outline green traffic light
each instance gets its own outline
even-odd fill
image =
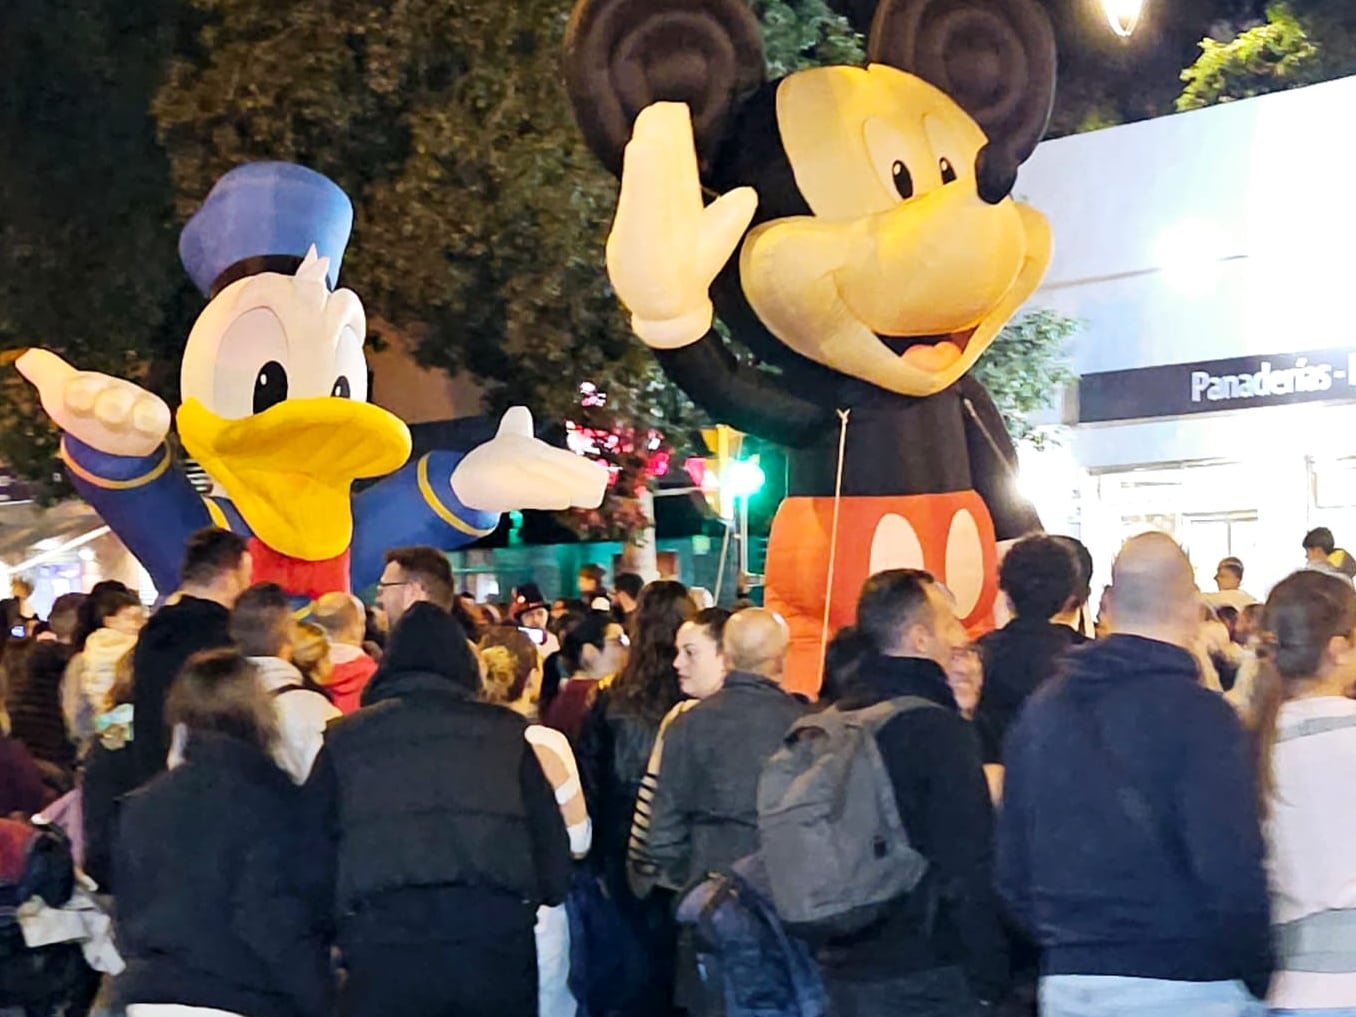
[[[757,493],[764,486],[766,475],[756,460],[736,460],[729,464],[725,481],[725,490],[733,497],[748,497]]]

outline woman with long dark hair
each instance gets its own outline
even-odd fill
[[[589,860],[622,913],[636,941],[642,945],[648,969],[629,986],[614,985],[616,992],[607,1009],[612,1014],[638,1017],[666,1013],[671,1004],[676,936],[667,895],[655,894],[641,901],[631,895],[626,876],[626,855],[632,817],[651,751],[662,721],[682,695],[675,666],[677,630],[697,612],[683,583],[659,580],[644,587],[629,622],[630,652],[626,667],[612,680],[603,682],[581,728],[578,757],[590,815],[594,817],[594,841]]]
[[[1277,585],[1266,602],[1255,699],[1259,789],[1269,848],[1273,929],[1279,957],[1269,996],[1274,1014],[1356,1015],[1356,951],[1349,948],[1356,925],[1356,810],[1351,791],[1351,774],[1356,771],[1356,703],[1349,698],[1356,675],[1356,593],[1349,582],[1319,571],[1300,571]]]

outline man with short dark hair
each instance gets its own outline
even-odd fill
[[[431,546],[413,546],[388,550],[385,557],[386,564],[378,584],[378,602],[386,612],[393,629],[406,611],[416,603],[427,601],[447,611],[451,611],[456,597],[452,570],[447,555]]]
[[[1302,542],[1302,547],[1306,554],[1307,561],[1311,564],[1326,562],[1328,557],[1335,549],[1335,539],[1331,530],[1326,527],[1316,527],[1307,532]]]
[[[192,533],[185,548],[177,599],[154,614],[141,632],[133,655],[135,734],[131,749],[139,784],[165,769],[170,736],[164,720],[164,704],[170,686],[188,657],[199,651],[230,646],[229,613],[240,593],[249,586],[253,563],[244,537],[211,526]]]
[[[614,584],[614,612],[624,624],[636,608],[640,594],[645,584],[643,579],[639,574],[627,572],[617,575]]]
[[[900,817],[914,847],[929,861],[929,871],[917,888],[892,907],[883,921],[848,941],[832,943],[820,956],[833,1010],[862,1017],[886,1017],[906,1013],[923,1017],[968,1017],[1002,996],[1007,980],[1007,950],[992,888],[993,811],[977,740],[970,724],[961,717],[946,671],[968,648],[968,639],[946,591],[925,571],[901,569],[878,573],[867,580],[858,603],[856,624],[870,650],[835,706],[843,710],[863,709],[898,697],[919,697],[933,705],[898,714],[877,732],[877,745],[894,789]]]
[[[1038,686],[1055,674],[1058,662],[1074,642],[1073,628],[1051,621],[1075,598],[1079,569],[1067,546],[1056,537],[1038,534],[1019,539],[1006,553],[999,568],[999,586],[1011,604],[1015,616],[1001,629],[984,635],[978,643],[983,662],[984,683],[976,719],[986,763],[1000,763],[1003,738],[1025,702]]]
[[[294,622],[290,601],[283,589],[275,583],[260,583],[244,591],[236,601],[230,617],[230,634],[237,647],[254,664],[261,684],[272,699],[278,724],[278,741],[273,750],[275,761],[299,785],[305,782],[321,747],[326,726],[342,714],[324,696],[305,687],[303,676],[291,662]]]
[[[1206,600],[1213,607],[1231,607],[1238,611],[1257,602],[1255,598],[1241,589],[1244,572],[1243,562],[1238,557],[1230,556],[1222,559],[1218,564],[1215,579],[1218,591],[1205,594]]]
[[[1161,1017],[1206,1013],[1227,1017],[1261,1016],[1272,964],[1264,849],[1247,740],[1230,705],[1202,686],[1191,648],[1200,630],[1200,604],[1191,564],[1167,534],[1147,533],[1127,542],[1115,562],[1108,599],[1111,633],[1070,656],[1066,671],[1033,696],[1009,734],[1005,751],[1006,781],[998,835],[998,885],[1014,916],[1042,947],[1041,1012],[1046,1017]]]
[[[1302,547],[1306,555],[1305,569],[1318,571],[1344,579],[1349,582],[1353,581],[1349,570],[1338,567],[1335,540],[1331,530],[1326,527],[1316,527],[1308,532],[1303,539]],[[1344,560],[1350,557],[1343,554]]]

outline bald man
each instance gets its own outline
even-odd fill
[[[359,709],[362,693],[377,668],[377,662],[362,649],[366,626],[366,612],[362,601],[349,593],[333,592],[322,596],[313,605],[309,619],[324,629],[331,642],[330,657],[333,669],[329,691],[334,704],[345,716]]]
[[[999,820],[998,885],[1012,912],[1043,947],[1042,1014],[1153,1017],[1207,1012],[1222,1017],[1260,1014],[1272,968],[1267,889],[1250,754],[1234,712],[1219,695],[1202,687],[1190,649],[1199,625],[1199,596],[1186,555],[1168,535],[1150,532],[1127,541],[1115,563],[1108,598],[1110,635],[1070,655],[1067,670],[1034,695],[1007,740],[1005,797]]]
[[[651,816],[648,847],[661,884],[680,890],[704,872],[723,869],[757,849],[757,784],[764,762],[780,747],[786,731],[808,708],[780,687],[790,638],[788,627],[780,615],[762,608],[748,608],[727,618],[720,643],[728,674],[721,689],[671,720],[665,736]]]

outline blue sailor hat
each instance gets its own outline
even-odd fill
[[[182,230],[179,245],[180,261],[203,294],[212,297],[237,279],[267,271],[294,272],[313,244],[319,256],[330,258],[327,280],[332,290],[337,284],[340,265],[352,228],[354,210],[348,197],[330,178],[300,165],[282,162],[255,162],[230,170],[216,183],[203,204]]]

